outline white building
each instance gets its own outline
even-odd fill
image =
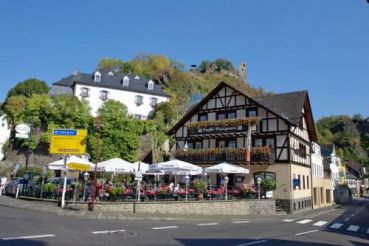
[[[324,176],[323,157],[321,153],[321,150],[320,145],[314,142],[312,142],[312,153],[311,158],[312,172],[312,176],[315,177],[323,178]]]
[[[4,157],[4,154],[2,149],[4,144],[8,141],[11,132],[6,119],[6,115],[4,113],[0,118],[0,159],[1,161]]]
[[[154,109],[157,104],[168,101],[170,97],[161,90],[160,86],[151,80],[146,79],[137,75],[129,74],[122,74],[113,70],[107,69],[101,69],[103,70],[98,70],[91,74],[73,72],[73,74],[53,84],[49,94],[52,96],[63,94],[73,94],[81,100],[87,100],[91,109],[91,115],[96,116],[98,110],[102,105],[104,101],[109,99],[118,101],[127,106],[128,113],[140,119],[146,120],[152,114]]]

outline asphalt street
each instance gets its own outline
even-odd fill
[[[230,219],[225,217],[196,220],[155,221],[151,220],[120,220],[92,219],[76,217],[68,217],[0,206],[0,245],[28,245],[32,246],[61,245],[228,245],[236,246],[259,245],[369,245],[369,199],[362,199],[337,209],[323,210],[300,214],[247,219],[248,218]]]

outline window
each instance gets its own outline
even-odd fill
[[[217,120],[224,120],[225,118],[225,113],[223,112],[218,112],[217,114],[217,118],[216,116]]]
[[[150,105],[153,107],[155,107],[157,104],[157,98],[153,97],[152,96]]]
[[[129,80],[128,76],[125,76],[123,79],[123,86],[129,86]]]
[[[228,148],[236,148],[237,147],[237,143],[236,140],[232,139],[233,140],[228,140],[228,146],[227,144]]]
[[[142,118],[142,115],[138,114],[135,114],[135,118],[139,120],[143,119]]]
[[[303,189],[306,189],[305,182],[305,175],[303,175],[303,182],[302,180],[303,185]]]
[[[298,175],[299,184],[298,188],[299,187],[300,190],[301,188],[301,175]]]
[[[302,115],[300,119],[299,126],[298,126],[302,131],[303,129],[303,125],[304,127],[303,122],[304,118]]]
[[[266,141],[266,146],[271,147],[274,151],[275,147],[275,139],[273,138],[267,138]]]
[[[195,142],[195,149],[202,149],[202,142],[198,141],[200,142]]]
[[[143,103],[143,97],[139,95],[136,95],[136,101],[135,102],[137,106],[144,104]]]
[[[201,121],[199,122],[203,121],[207,121],[207,114],[199,114],[198,117],[198,121]]]
[[[154,83],[151,79],[148,83],[148,90],[153,90],[154,88]]]
[[[98,71],[96,71],[94,75],[94,82],[100,83],[101,81],[101,73]]]
[[[232,112],[228,112],[227,115],[227,119],[235,119],[236,117],[236,112],[234,111],[230,111]]]
[[[256,109],[247,109],[246,112],[246,116],[248,117],[252,117],[257,116],[257,112]]]
[[[296,178],[296,174],[293,174],[293,190],[296,190],[296,186],[294,185],[294,181]]]
[[[103,100],[107,100],[108,93],[109,92],[105,90],[101,90],[100,93],[100,99]]]
[[[224,140],[221,140],[217,141],[217,147],[221,149],[224,149],[225,147],[225,141]]]
[[[307,177],[307,189],[310,189],[309,180],[309,176],[307,175],[306,179]]]
[[[262,139],[255,139],[254,142],[254,146],[257,147],[262,147],[263,143],[262,145]]]
[[[141,79],[140,78],[137,74],[134,78],[137,80]]]
[[[84,97],[89,97],[89,88],[85,87],[82,87],[81,90],[81,95],[80,93],[81,97],[86,98]]]
[[[307,154],[306,150],[306,146],[303,144],[299,143],[299,149],[295,151],[297,155],[303,158],[306,158]]]

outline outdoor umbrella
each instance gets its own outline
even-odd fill
[[[134,163],[133,164],[136,172],[137,171],[138,171],[139,168],[141,172],[144,173],[149,169],[149,164],[139,161],[138,161]]]
[[[134,165],[131,163],[119,158],[114,158],[109,160],[98,163],[98,169],[102,171],[108,172],[123,173],[133,173],[135,170],[135,165]]]
[[[217,165],[206,168],[205,167],[205,172],[208,173],[221,173],[225,174],[229,173],[240,174],[248,174],[249,172],[249,170],[245,168],[231,164],[230,164],[226,162],[222,162],[224,163],[217,164]],[[228,178],[226,175],[225,180],[226,178],[225,187],[225,197],[226,201],[228,199],[227,192],[227,186]]]
[[[238,174],[236,173],[243,174],[248,174],[249,172],[249,170],[248,169],[225,162],[219,164],[205,168],[205,172],[208,173],[225,173],[223,174],[231,173]]]
[[[175,159],[173,160],[149,165],[149,172],[162,171],[166,174],[183,175],[189,174],[192,175],[197,175],[202,173],[202,168],[198,166],[194,165],[190,163]]]
[[[95,164],[88,161],[88,160],[77,157],[78,156],[70,155],[72,156],[67,156],[67,166],[69,170],[89,171],[94,169],[95,165]],[[65,168],[64,159],[62,159],[46,164],[46,167],[50,170],[64,170]]]

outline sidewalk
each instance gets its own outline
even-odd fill
[[[161,221],[192,220],[201,221],[218,220],[223,220],[258,219],[287,218],[301,216],[305,214],[309,214],[329,211],[336,208],[332,207],[315,210],[311,210],[295,214],[277,214],[270,216],[253,215],[245,216],[239,216],[219,215],[215,216],[203,215],[178,215],[156,214],[138,214],[119,212],[98,212],[94,211],[70,209],[70,208],[63,209],[59,207],[55,201],[43,201],[23,199],[17,199],[3,195],[0,198],[0,206],[21,209],[41,213],[53,214],[63,216],[70,216],[91,219],[100,219],[123,220],[140,220]]]

